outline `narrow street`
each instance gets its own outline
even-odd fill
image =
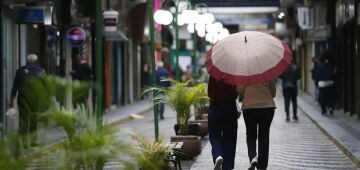
[[[285,115],[283,107],[283,99],[281,93],[277,93],[276,102],[277,108],[273,121],[270,134],[270,152],[268,169],[273,170],[292,169],[305,170],[303,169],[344,170],[357,170],[356,165],[352,163],[350,159],[331,141],[317,128],[303,112],[299,111],[299,122],[292,121],[288,122],[285,121]],[[129,121],[123,124],[119,125],[121,131],[129,134],[134,131],[149,139],[154,139],[153,115],[149,112],[142,118]],[[239,120],[238,137],[236,156],[236,170],[240,170],[247,169],[249,165],[247,155],[247,151],[245,131],[246,131],[242,115]],[[207,139],[202,141],[205,145],[201,155],[198,156],[194,162],[188,161],[182,162],[183,169],[200,170],[212,170],[211,146]],[[173,125],[176,121],[174,112],[166,107],[165,116],[165,120],[160,121],[160,134],[165,141],[169,142],[170,136],[174,135]]]

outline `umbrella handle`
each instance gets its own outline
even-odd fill
[[[247,41],[247,37],[245,35],[245,44]]]

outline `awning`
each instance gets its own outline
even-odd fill
[[[119,30],[115,32],[104,32],[103,36],[104,36],[106,41],[127,41],[129,40],[125,34],[125,33]]]

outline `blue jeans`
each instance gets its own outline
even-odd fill
[[[218,156],[222,156],[224,160],[222,167],[223,170],[230,170],[234,168],[235,153],[236,149],[237,133],[238,122],[237,121],[237,112],[235,100],[233,101],[216,102],[210,101],[208,121],[209,129],[209,139],[212,146],[212,151],[213,161],[215,164],[215,161]]]

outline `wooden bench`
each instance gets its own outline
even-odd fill
[[[170,147],[171,147],[170,160],[170,161],[174,163],[175,170],[182,170],[181,165],[180,158],[183,147],[183,142],[171,142]]]

